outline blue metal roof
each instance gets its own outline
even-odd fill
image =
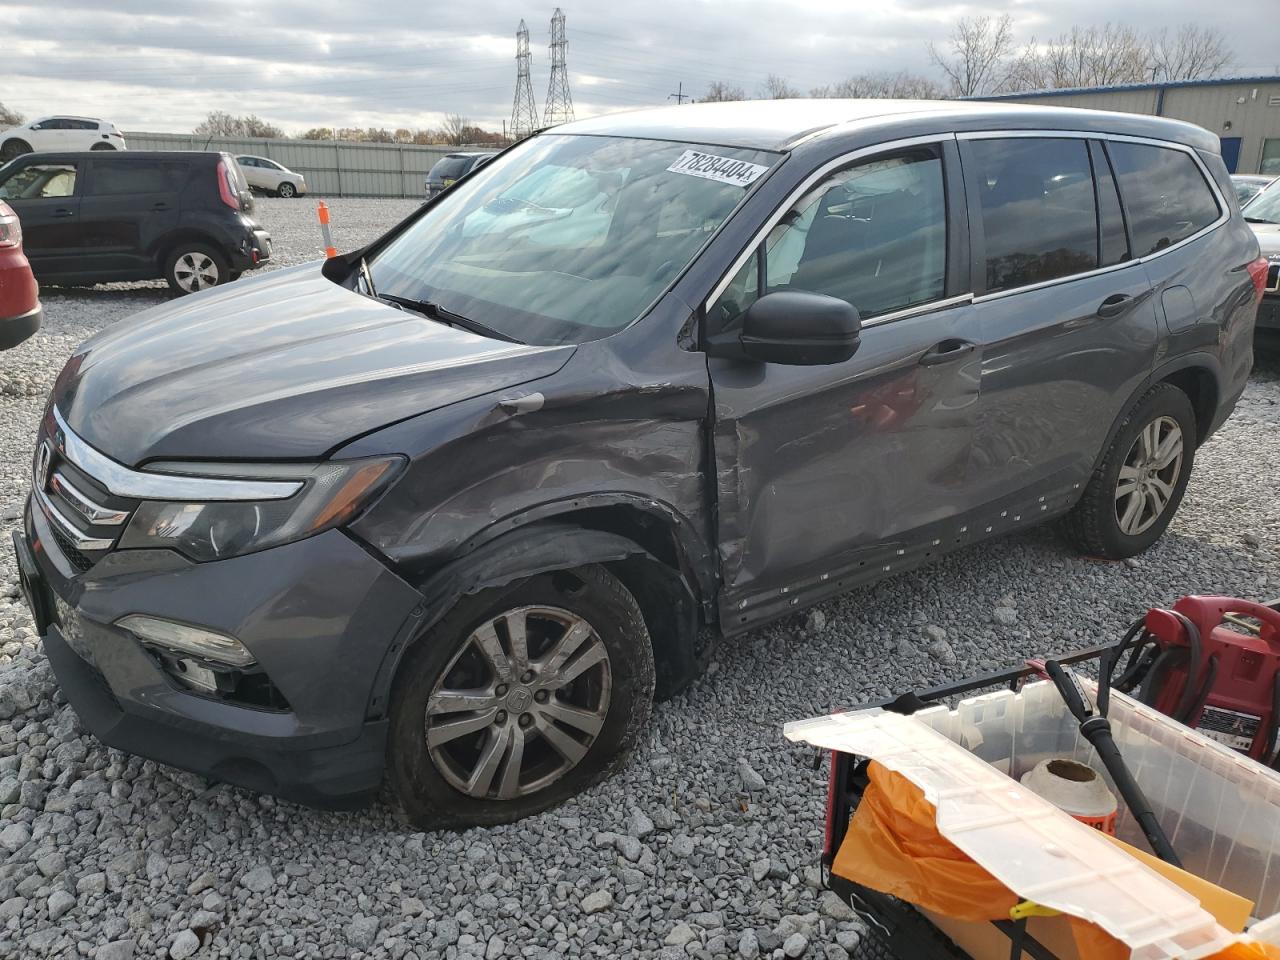
[[[1019,99],[1032,96],[1041,97],[1120,92],[1232,85],[1271,84],[1280,83],[1280,76],[1233,77],[1164,82],[1154,82],[1106,86],[1063,88],[969,97],[964,99],[988,101]]]

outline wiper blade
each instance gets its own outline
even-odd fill
[[[1247,223],[1266,224],[1275,224],[1278,222],[1269,219],[1245,216],[1244,219]]]
[[[377,298],[414,311],[430,319],[484,336],[512,343],[519,343],[520,341],[484,324],[448,310],[433,301],[420,300],[389,294],[379,294]]]

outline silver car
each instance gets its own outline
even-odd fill
[[[292,171],[276,161],[267,158],[249,155],[236,157],[239,164],[251,189],[262,191],[284,198],[290,198],[308,193],[304,175]]]

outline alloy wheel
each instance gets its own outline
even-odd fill
[[[475,798],[507,800],[540,791],[565,775],[585,757],[606,721],[612,689],[611,661],[602,638],[586,620],[571,611],[551,606],[520,606],[499,615],[474,628],[433,688],[425,708],[425,737],[429,753],[438,771],[455,789]]]
[[[175,280],[181,289],[188,292],[194,292],[217,285],[219,281],[219,272],[217,264],[205,252],[193,251],[180,256],[175,263],[174,270]]]
[[[1135,439],[1119,472],[1115,492],[1115,511],[1120,530],[1126,535],[1136,536],[1146,531],[1161,517],[1173,496],[1182,469],[1184,446],[1183,432],[1177,421],[1170,416],[1162,416],[1147,424]]]
[[[285,182],[286,183],[281,183],[278,189],[279,196],[283,198],[291,198],[295,195],[296,189],[291,183]]]

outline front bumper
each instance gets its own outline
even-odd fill
[[[43,316],[43,308],[38,302],[34,309],[21,315],[8,318],[0,318],[0,350],[8,349],[21,343],[36,333],[42,324]]]
[[[1256,347],[1266,351],[1280,351],[1280,294],[1270,294],[1264,296],[1258,307],[1255,326],[1254,341]]]
[[[88,730],[108,745],[236,785],[324,808],[350,808],[368,801],[381,784],[386,733],[385,704],[374,695],[376,679],[393,643],[404,636],[421,595],[339,530],[228,561],[196,564],[163,550],[114,550],[81,574],[63,554],[42,512],[28,504],[24,531],[14,533],[22,587],[61,688]],[[151,650],[114,623],[131,611],[202,626],[240,638],[288,702],[288,710],[255,707],[189,689],[172,678]]]

